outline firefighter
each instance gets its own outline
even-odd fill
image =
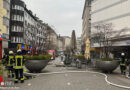
[[[23,72],[23,68],[24,56],[23,58],[21,50],[17,50],[17,55],[15,56],[14,65],[15,73],[15,77],[14,82],[17,83],[18,83],[19,79],[21,82],[22,83],[24,83],[24,77]]]
[[[121,74],[124,75],[126,74],[126,69],[127,67],[126,62],[127,64],[127,59],[125,57],[125,53],[121,53],[120,66]]]
[[[7,74],[8,74],[8,78],[12,77],[13,79],[14,75],[14,70],[13,66],[14,60],[14,55],[13,51],[9,51],[9,54],[6,59],[6,67],[8,71]]]

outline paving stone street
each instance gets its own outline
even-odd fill
[[[59,64],[60,62],[59,58],[55,59],[57,60],[50,62],[52,63],[48,65],[45,70],[46,70],[51,74],[46,74],[40,73],[36,78],[28,80],[26,80],[24,84],[21,84],[21,83],[14,85],[20,88],[17,90],[127,90],[129,89],[125,89],[117,87],[107,84],[104,78],[106,78],[105,77],[99,74],[94,74],[86,72],[77,72],[80,71],[84,71],[86,70],[85,68],[81,69],[77,69],[74,67],[56,67],[55,63],[56,64]],[[108,80],[111,82],[122,85],[129,86],[130,86],[130,84],[129,80],[121,76],[115,71],[112,75],[108,75]],[[51,72],[66,72],[64,73],[54,74]],[[67,71],[78,71],[74,73],[73,72],[67,73]],[[90,68],[88,68],[86,69],[90,71],[93,70]]]

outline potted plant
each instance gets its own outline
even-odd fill
[[[85,58],[85,56],[81,54],[77,55],[76,54],[77,59],[79,59],[82,63],[86,63],[87,61]]]
[[[40,55],[36,56],[25,56],[25,67],[31,72],[36,72],[34,73],[40,72],[46,67],[51,57],[50,55]]]
[[[85,60],[85,56],[80,54],[81,55],[76,55],[76,57],[80,60]]]
[[[118,61],[111,58],[102,58],[96,61],[98,62],[96,63],[98,68],[104,72],[108,72],[111,73],[118,67],[119,63]]]

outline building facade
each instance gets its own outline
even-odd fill
[[[71,38],[67,36],[63,37],[65,38],[64,50],[68,50],[66,49],[71,47],[70,46]]]
[[[58,50],[59,52],[63,52],[64,50],[64,43],[63,38],[58,38]]]
[[[23,41],[24,33],[24,13],[25,3],[23,1],[19,0],[11,0],[11,4],[10,8],[11,6],[10,11],[11,11],[10,14],[10,39],[9,48],[13,49],[17,49],[18,45],[19,44],[23,44],[24,39]]]
[[[76,42],[77,44],[77,54],[81,54],[81,41],[82,43],[81,37],[78,37]]]
[[[40,50],[44,49],[45,40],[46,38],[45,36],[47,28],[45,24],[35,15],[34,15],[32,11],[27,9],[26,4],[21,0],[11,0],[11,5],[10,22],[10,39],[9,48],[13,50],[20,49],[26,50],[30,49],[34,48],[32,49]]]
[[[83,22],[82,23],[82,36],[81,34],[82,41],[81,45],[82,43],[82,52],[86,51],[85,50],[85,43],[88,37],[89,38],[90,38],[91,28],[91,0],[85,0],[85,3],[82,17]]]
[[[92,3],[92,8],[91,6],[92,11],[91,14],[92,12],[91,18],[92,18],[91,22],[92,24],[92,28],[95,24],[104,23],[111,23],[113,25],[112,30],[113,34],[112,32],[113,39],[112,37],[112,42],[115,42],[113,43],[113,47],[118,48],[119,49],[115,49],[113,52],[117,53],[118,52],[127,52],[125,53],[130,54],[130,25],[129,26],[130,22],[130,9],[129,11],[130,7],[130,0],[93,0]],[[94,47],[98,48],[99,46],[100,45],[96,42],[93,42],[92,47]],[[92,34],[96,33],[95,32],[95,30],[93,27],[91,30]]]
[[[8,47],[9,35],[9,26],[10,12],[10,0],[0,0],[0,59],[1,59],[3,55],[5,52],[4,53],[5,49],[9,48]]]
[[[47,26],[47,30],[46,35],[47,36],[46,47],[47,50],[57,50],[58,48],[58,36],[54,30],[55,29],[52,29],[49,25],[45,25]]]

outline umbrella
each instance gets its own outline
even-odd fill
[[[90,59],[90,40],[88,38],[86,41],[86,47],[85,54],[85,58]]]

